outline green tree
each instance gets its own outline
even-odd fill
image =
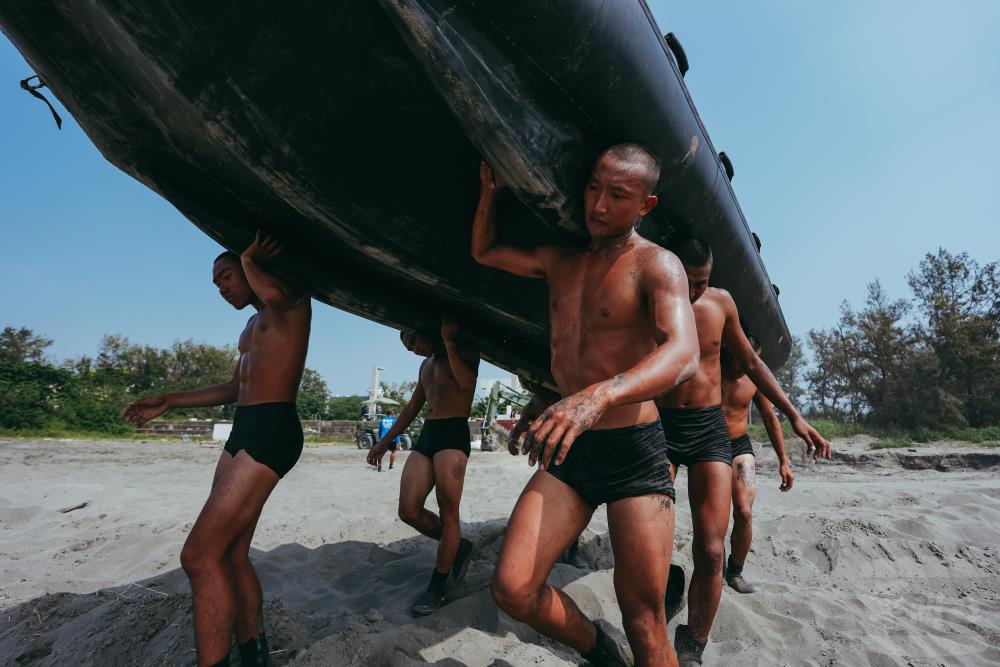
[[[120,434],[129,432],[134,429],[121,417],[121,410],[131,398],[128,388],[127,379],[122,371],[116,369],[98,368],[86,373],[73,376],[60,394],[58,417],[65,427],[75,430]]]
[[[876,424],[897,423],[900,417],[899,408],[891,399],[899,382],[899,371],[914,351],[913,340],[906,330],[904,319],[911,306],[904,300],[889,300],[877,280],[868,286],[869,293],[865,308],[856,313],[845,301],[838,323],[829,331],[811,331],[810,336],[816,368],[807,375],[821,411],[849,416],[853,420],[865,419]]]
[[[52,345],[53,341],[37,335],[30,329],[24,327],[16,329],[7,325],[0,334],[0,361],[19,363],[26,363],[30,362],[39,363],[44,361],[45,350]]]
[[[806,392],[804,386],[806,360],[801,341],[798,337],[792,336],[790,354],[784,365],[778,370],[774,372],[775,378],[782,387],[789,398],[795,406],[801,409]]]
[[[925,347],[932,351],[936,358],[933,374],[923,378],[923,382],[933,382],[960,405],[965,418],[972,427],[1000,423],[1000,268],[996,261],[982,267],[966,253],[956,255],[940,248],[936,254],[928,253],[915,271],[908,274],[908,281],[925,321],[917,326],[917,334]]]
[[[225,382],[232,379],[239,356],[237,350],[231,346],[219,347],[195,342],[189,339],[184,341],[175,341],[168,351],[163,351],[167,366],[167,375],[172,391],[181,391]]]
[[[398,403],[397,410],[400,409],[408,403],[417,385],[417,381],[407,381],[398,383],[388,384],[384,382],[381,383],[381,393],[383,397],[391,399]]]
[[[481,418],[486,416],[489,400],[489,395],[487,394],[479,397],[473,401],[470,416]]]
[[[30,361],[12,361],[0,358],[0,426],[12,429],[44,428],[50,424],[58,411],[61,393],[71,377],[67,371],[55,368],[47,364]]]
[[[312,369],[306,368],[304,370],[297,397],[297,407],[300,418],[305,419],[325,419],[328,415],[328,404],[330,399],[328,387],[325,381],[318,372]]]
[[[368,397],[356,396],[346,396],[344,397],[335,397],[331,398],[328,405],[328,418],[334,420],[356,420],[360,419],[362,408]]]
[[[857,419],[860,415],[858,407],[858,395],[852,391],[849,378],[850,361],[844,350],[843,333],[834,329],[828,330],[810,330],[807,337],[814,363],[805,373],[808,394],[813,412],[823,419]]]
[[[133,344],[126,336],[106,335],[102,340],[95,360],[84,357],[71,361],[66,365],[91,384],[107,381],[116,387],[122,381],[125,387],[124,401],[141,396],[183,391],[226,382],[232,379],[238,357],[236,350],[229,346],[220,347],[197,343],[191,340],[175,341],[170,348],[162,349],[147,345]],[[232,416],[234,405],[203,408],[188,408],[170,411],[169,417],[228,418]],[[120,395],[110,384],[101,394],[109,397]]]

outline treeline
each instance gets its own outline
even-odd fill
[[[858,311],[845,302],[833,327],[809,331],[806,342],[810,359],[806,359],[800,342],[796,340],[791,360],[777,375],[814,417],[884,428],[899,428],[918,433],[922,431],[955,432],[965,427],[1000,426],[1000,270],[996,261],[982,267],[966,253],[955,255],[943,249],[927,254],[916,269],[908,274],[909,298],[890,299],[878,281],[869,284],[867,302]]]
[[[167,348],[135,344],[123,336],[109,335],[104,337],[94,357],[82,356],[57,365],[46,358],[46,351],[53,343],[29,329],[6,327],[0,334],[0,428],[20,430],[91,431],[109,433],[127,433],[133,429],[120,416],[122,408],[131,400],[146,395],[183,391],[231,380],[238,357],[236,349],[230,346],[220,347],[187,341],[177,341]],[[330,397],[326,384],[315,370],[305,369],[298,406],[303,418],[330,419],[357,419],[364,399],[357,397]],[[211,408],[175,409],[166,414],[167,419],[201,418],[228,419],[232,417],[235,405]]]
[[[132,429],[119,415],[127,401],[144,395],[185,390],[226,381],[232,378],[237,356],[233,348],[199,344],[192,341],[177,341],[167,349],[134,344],[124,337],[113,335],[105,336],[95,357],[82,356],[57,365],[47,359],[45,353],[52,342],[29,329],[6,327],[0,335],[0,427],[11,429],[43,429],[91,431],[123,433]],[[231,415],[232,406],[179,410],[172,414],[179,417],[225,417]]]

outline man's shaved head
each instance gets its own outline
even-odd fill
[[[232,262],[238,266],[243,266],[239,256],[235,252],[227,250],[217,256],[213,262],[213,264],[221,260],[227,260]]]
[[[699,237],[690,236],[675,239],[669,243],[669,249],[676,254],[683,264],[687,267],[703,267],[712,263],[713,257],[711,249],[708,243]]]
[[[641,179],[647,194],[653,193],[659,181],[660,173],[660,162],[648,149],[638,143],[623,143],[612,146],[602,153],[598,161],[608,156],[636,171]]]

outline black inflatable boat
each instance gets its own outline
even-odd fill
[[[305,0],[300,2],[159,0],[0,0],[0,26],[108,160],[165,197],[198,227],[227,247],[242,250],[258,227],[277,233],[290,247],[279,268],[303,276],[318,300],[387,325],[435,332],[440,312],[454,313],[478,339],[488,359],[511,370],[548,379],[546,286],[477,265],[469,255],[470,226],[478,194],[478,161],[484,155],[513,187],[501,204],[501,239],[524,245],[580,238],[580,194],[589,166],[604,147],[622,141],[639,141],[662,157],[661,205],[640,225],[641,234],[664,244],[673,235],[687,230],[709,239],[716,257],[713,283],[732,291],[746,327],[763,342],[765,360],[776,368],[788,357],[789,335],[772,285],[730,185],[732,165],[716,153],[683,83],[686,60],[677,40],[662,34],[643,0]]]

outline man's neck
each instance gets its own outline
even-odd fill
[[[589,246],[590,251],[606,250],[615,248],[624,247],[632,243],[637,235],[634,227],[627,232],[619,236],[615,236],[595,238],[591,238]]]

